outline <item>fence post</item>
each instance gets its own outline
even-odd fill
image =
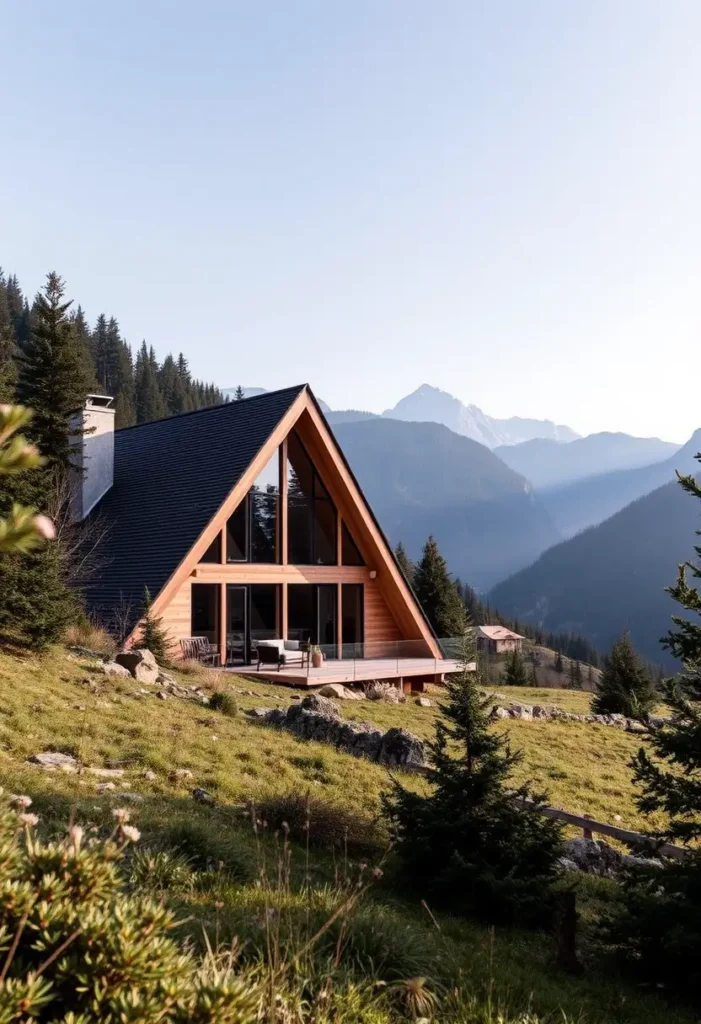
[[[585,839],[592,840],[593,838],[593,834],[592,830],[586,827],[583,827],[583,836]],[[590,816],[585,814],[583,817],[588,819]]]

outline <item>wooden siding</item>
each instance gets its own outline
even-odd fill
[[[186,580],[176,592],[162,613],[163,626],[174,643],[172,654],[173,658],[179,658],[181,654],[179,642],[181,638],[191,637],[191,580]]]
[[[370,583],[364,587],[364,639],[367,656],[376,658],[391,657],[396,648],[394,643],[404,638],[377,583]]]

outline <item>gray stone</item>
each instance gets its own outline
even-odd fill
[[[415,699],[414,703],[418,706],[423,707],[433,707],[433,702],[429,699],[425,697],[420,696]]]
[[[200,787],[195,787],[192,792],[193,799],[197,802],[206,805],[213,806],[215,803],[215,798],[206,790]]]
[[[272,709],[263,716],[266,722],[266,723],[277,727],[281,727],[285,725],[287,717],[286,712],[281,709]],[[255,709],[259,711],[264,709]]]
[[[133,678],[145,683],[153,683],[157,682],[160,671],[155,658],[150,650],[130,650],[118,653],[114,660],[129,671]]]
[[[379,763],[408,767],[425,767],[426,761],[423,742],[406,730],[399,728],[392,728],[386,732],[383,738],[378,758]]]
[[[608,844],[600,840],[587,839],[583,837],[577,837],[566,842],[563,847],[564,856],[575,863],[580,871],[605,877],[614,877],[620,870],[623,858],[621,853]]]
[[[114,798],[123,802],[139,804],[144,802],[144,796],[137,793],[126,791],[128,792],[122,792],[114,793]]]
[[[157,777],[156,773],[153,770],[147,769],[142,772],[142,778],[149,781],[154,781]]]
[[[340,709],[334,701],[315,693],[307,696],[301,701],[299,705],[295,705],[294,711],[299,708],[305,711],[339,719],[341,715]]]
[[[246,715],[252,718],[256,718],[263,719],[267,717],[271,709],[261,707],[257,707],[246,711]]]
[[[102,671],[105,674],[112,676],[131,678],[132,676],[129,670],[124,666],[114,661],[109,661],[100,666]]]
[[[79,767],[79,763],[76,758],[66,754],[58,752],[43,752],[32,755],[28,758],[29,762],[36,764],[47,770],[54,770],[58,769],[66,771],[77,771]]]
[[[96,793],[102,793],[116,790],[116,785],[112,782],[105,782],[96,784]]]
[[[317,691],[318,695],[329,698],[335,698],[341,700],[364,700],[364,694],[355,691],[339,683],[333,683],[331,684],[326,684]]]
[[[118,769],[95,767],[91,766],[86,769],[91,774],[98,777],[107,779],[122,778],[125,773],[124,769]]]
[[[195,779],[193,773],[191,770],[184,768],[178,768],[171,771],[168,776],[169,780],[174,783],[182,781]]]
[[[166,700],[170,699],[170,694],[163,690],[159,691],[158,691],[156,695],[158,699],[165,701]]]

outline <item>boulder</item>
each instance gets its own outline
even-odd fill
[[[195,801],[202,804],[212,806],[215,804],[215,798],[207,791],[200,787],[195,787],[192,792],[192,796]]]
[[[355,691],[339,683],[333,683],[331,684],[326,684],[317,691],[317,694],[329,698],[333,698],[341,700],[364,700],[364,694]]]
[[[123,651],[115,656],[115,662],[128,670],[132,677],[143,683],[156,683],[160,672],[154,655],[148,649]]]
[[[340,719],[341,713],[337,704],[333,700],[315,693],[307,696],[298,704],[288,710],[291,711],[301,709],[305,711]]]
[[[46,770],[52,771],[57,769],[69,772],[76,772],[80,766],[78,761],[73,756],[58,752],[43,752],[32,755],[28,758],[28,762],[38,765]]]
[[[620,870],[623,859],[623,855],[607,843],[602,841],[577,837],[566,842],[563,847],[563,854],[565,858],[574,862],[578,870],[603,877],[614,877]]]
[[[268,716],[270,709],[261,707],[257,707],[246,711],[246,715],[252,718],[264,719]]]
[[[287,716],[286,712],[281,709],[271,709],[270,711],[266,711],[265,715],[261,716],[265,719],[266,723],[280,728],[286,724]],[[253,709],[256,711],[264,710],[266,709]]]
[[[372,761],[378,761],[384,735],[382,731],[370,723],[346,723],[340,728],[338,748],[347,751],[357,757],[363,757]]]
[[[109,661],[100,666],[102,672],[108,675],[128,678],[132,677],[131,673],[128,668],[114,661]]]
[[[116,790],[116,786],[114,782],[104,782],[96,784],[96,792],[99,794],[110,791]]]
[[[414,701],[417,706],[424,707],[433,707],[433,702],[429,699],[425,697],[419,696]]]
[[[182,781],[195,779],[193,773],[191,770],[184,768],[178,768],[171,771],[168,776],[170,782],[176,783]]]
[[[142,778],[148,781],[154,781],[157,777],[156,773],[153,770],[147,769],[142,772]]]
[[[426,760],[423,742],[405,729],[399,728],[393,728],[384,733],[378,757],[378,761],[383,764],[400,766],[410,768],[423,768],[426,764]]]

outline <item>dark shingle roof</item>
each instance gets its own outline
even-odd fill
[[[109,530],[100,551],[103,567],[85,592],[88,606],[103,616],[123,602],[130,603],[135,620],[139,616],[145,584],[154,597],[165,584],[306,385],[298,386],[117,431],[115,435],[115,482],[90,515],[101,517]]]

